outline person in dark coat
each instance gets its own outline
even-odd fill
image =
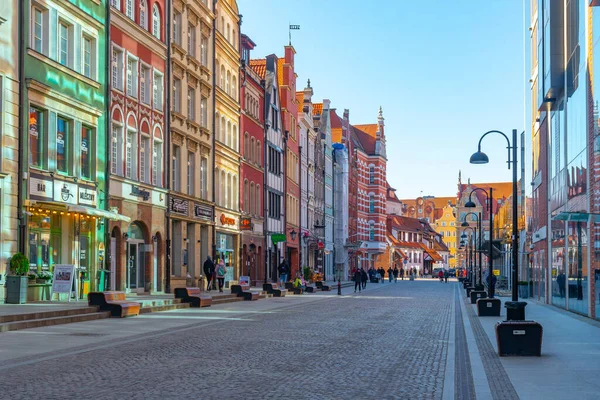
[[[361,267],[361,275],[362,289],[365,289],[367,284],[368,278],[368,276],[366,272]]]
[[[391,284],[393,277],[393,271],[391,267],[389,267],[387,271],[388,273],[388,279]]]
[[[399,271],[397,267],[394,267],[393,271],[394,281],[395,282],[397,282]]]
[[[399,272],[402,280],[404,280],[404,269],[401,267]]]
[[[385,277],[385,269],[384,271],[383,267],[380,267],[378,271],[380,275],[380,283],[384,283]]]
[[[205,274],[207,281],[207,291],[211,291],[211,285],[213,282],[213,278],[215,270],[215,267],[213,262],[210,257],[211,256],[207,256],[207,258],[203,265],[203,270]]]
[[[279,283],[281,287],[284,287],[287,280],[289,269],[287,262],[284,257],[278,268],[279,276]]]
[[[357,289],[358,287],[358,291],[361,292],[362,276],[362,272],[361,274],[362,269],[361,268],[357,268],[354,273],[353,275],[353,279],[355,283],[354,292],[355,294]]]

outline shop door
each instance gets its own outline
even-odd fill
[[[132,241],[131,239],[128,243],[128,255],[127,253],[128,261],[128,287],[131,291],[138,292],[144,292],[144,248],[143,241]]]

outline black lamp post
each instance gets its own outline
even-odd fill
[[[518,302],[518,227],[517,172],[517,129],[512,129],[512,143],[506,135],[500,131],[494,130],[489,131],[483,134],[478,143],[478,151],[470,157],[470,163],[475,164],[484,164],[489,162],[488,156],[481,151],[481,143],[485,136],[491,133],[497,133],[503,136],[507,141],[508,160],[507,158],[508,169],[512,169],[512,184],[513,188],[512,211],[512,225],[513,223],[512,235],[512,302]],[[511,149],[512,151],[512,159],[511,156]],[[516,303],[514,306],[517,307]],[[491,284],[491,276],[490,281]]]
[[[473,256],[474,239],[475,233],[475,229],[467,225],[464,229],[460,239],[468,239],[469,262],[469,266],[470,276],[473,276],[473,269],[474,271],[473,265],[475,264]],[[463,233],[468,229],[472,230],[469,236],[468,237],[466,233]]]
[[[479,188],[474,188],[469,195],[469,201],[465,203],[465,207],[470,208],[476,207],[476,204],[471,200],[472,194],[476,191],[481,191],[486,194],[488,204],[489,220],[489,230],[490,234],[488,250],[489,251],[488,258],[488,292],[489,292],[492,287],[493,262],[492,258],[493,244],[492,242],[493,238],[493,188],[489,188],[489,194],[485,189]],[[481,284],[481,267],[480,265],[479,278],[479,284]],[[492,298],[494,293],[488,293]]]
[[[461,225],[462,227],[466,227],[470,226],[468,222],[466,222],[466,217],[471,214],[477,217],[477,225],[475,229],[475,234],[478,239],[477,249],[476,253],[478,253],[478,263],[476,261],[476,269],[478,272],[478,284],[481,284],[481,274],[482,262],[481,241],[482,231],[481,222],[482,224],[481,217],[481,211],[477,215],[473,212],[468,212],[470,213],[465,214],[464,219]],[[476,235],[478,231],[479,235]],[[479,268],[477,269],[477,263]]]

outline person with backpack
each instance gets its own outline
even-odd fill
[[[284,287],[286,282],[287,282],[287,276],[289,268],[288,267],[287,262],[284,257],[278,268],[279,276],[279,283],[282,288]]]
[[[211,285],[213,282],[213,277],[215,270],[215,266],[213,262],[210,257],[211,256],[207,256],[207,258],[203,265],[203,269],[207,280],[207,291],[211,291]]]
[[[219,292],[223,293],[224,282],[225,276],[227,271],[226,270],[225,265],[223,259],[220,259],[217,267],[216,274],[218,282],[219,288]]]

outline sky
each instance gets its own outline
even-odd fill
[[[529,69],[524,64],[524,49],[529,52],[528,23],[524,24],[524,0],[435,0],[425,1],[403,0],[238,0],[239,11],[242,16],[242,31],[258,44],[250,57],[259,58],[274,53],[281,57],[289,40],[289,24],[300,24],[300,30],[292,32],[292,43],[296,51],[295,68],[298,75],[297,88],[301,91],[309,78],[314,91],[313,102],[328,98],[341,117],[344,109],[350,109],[350,124],[376,123],[379,106],[383,108],[388,159],[387,178],[399,198],[414,198],[420,195],[456,196],[459,169],[463,183],[509,181],[513,178],[507,167],[507,141],[500,135],[487,135],[481,149],[489,156],[490,164],[473,166],[468,159],[477,149],[479,138],[488,130],[500,130],[511,138],[512,130],[525,131],[527,159],[524,164],[530,169],[530,127],[529,88]]]

